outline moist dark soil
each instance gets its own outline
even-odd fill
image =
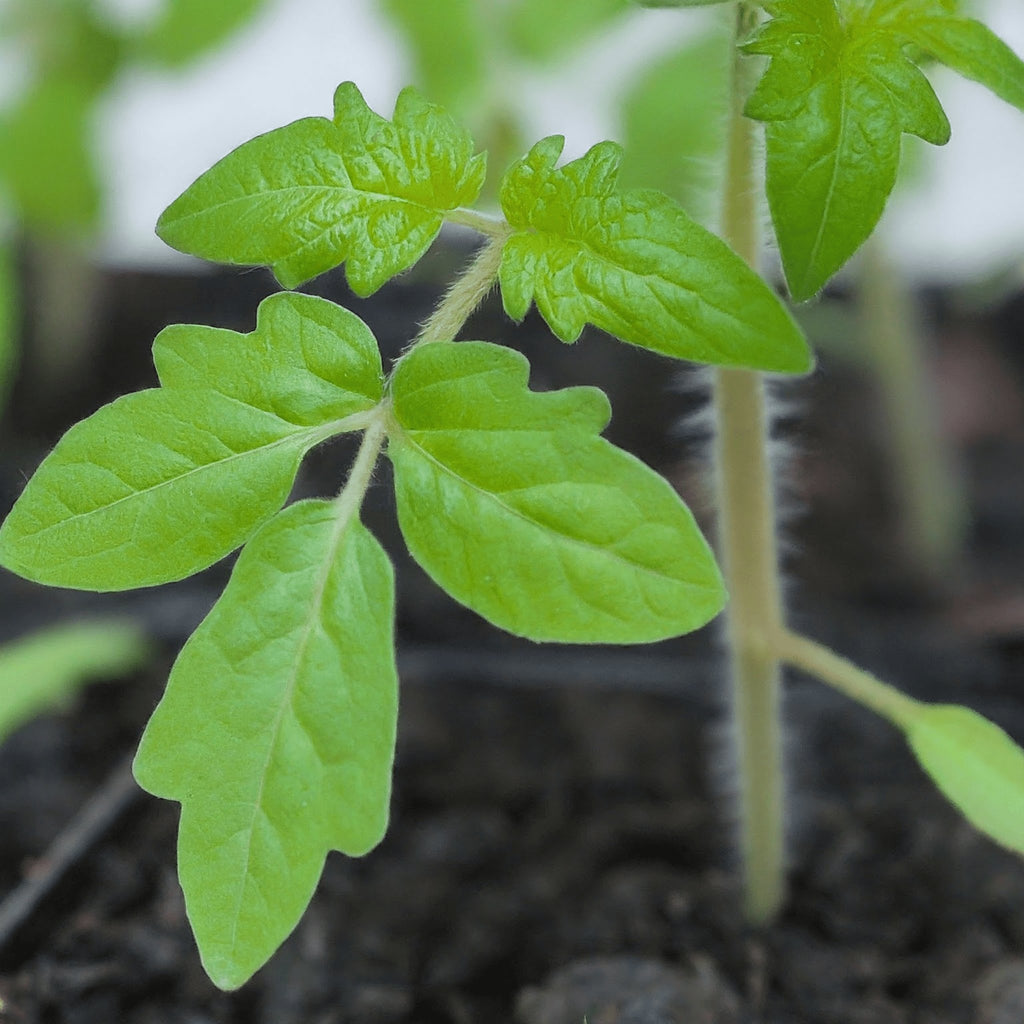
[[[397,559],[402,706],[391,828],[379,848],[358,861],[331,854],[309,912],[273,960],[237,994],[218,993],[200,969],[175,876],[176,806],[137,791],[126,767],[177,650],[227,580],[225,565],[171,587],[118,597],[46,591],[5,574],[0,580],[0,641],[85,614],[133,614],[155,639],[152,663],[134,678],[98,682],[67,707],[29,722],[0,747],[0,902],[0,1022],[62,1024],[502,1024],[1017,1024],[1024,1019],[1024,862],[978,835],[934,791],[891,727],[812,680],[786,677],[790,897],[779,920],[762,931],[744,925],[738,881],[726,683],[716,630],[647,648],[547,648],[511,640],[444,598],[402,552],[383,476],[369,495],[366,520]],[[824,349],[816,375],[780,389],[776,430],[782,451],[789,607],[794,624],[920,698],[969,703],[1024,741],[1024,373],[1020,348],[1024,299],[982,313],[937,292],[922,297],[942,427],[973,515],[962,559],[943,567],[913,565],[889,477],[884,419],[869,371]],[[44,382],[28,353],[8,414],[3,484],[7,503],[66,425],[118,394],[154,383],[148,348],[159,327],[178,320],[251,330],[256,302],[274,286],[263,273],[170,277],[108,272],[87,372]],[[465,333],[517,345],[533,359],[535,388],[594,382],[609,390],[616,413],[609,435],[669,475],[707,523],[705,377],[594,334],[568,349],[531,319],[517,329],[492,304]],[[429,310],[435,290],[415,275],[354,306],[394,356]],[[333,443],[310,457],[295,493],[331,493],[344,473],[346,446]],[[340,277],[318,280],[320,293],[345,298]],[[839,330],[849,330],[851,303],[835,300]]]

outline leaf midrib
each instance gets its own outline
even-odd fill
[[[310,447],[344,430],[349,417],[313,428],[294,430],[283,437],[264,445],[231,454],[225,458],[194,467],[181,474],[159,482],[149,487],[134,491],[105,505],[64,518],[37,531],[26,533],[25,537],[41,538],[51,531],[61,529],[78,520],[105,513],[126,502],[130,502],[144,495],[151,495],[168,486],[176,485],[208,470],[220,469],[237,459],[242,459],[258,453],[265,453],[277,448],[299,443],[306,443]],[[289,427],[294,426],[281,419]]]
[[[253,838],[256,820],[262,806],[263,796],[285,711],[291,706],[297,689],[302,664],[316,624],[320,618],[324,595],[339,548],[348,530],[357,517],[357,509],[351,515],[337,516],[332,528],[321,564],[321,572],[316,580],[290,674],[271,728],[266,757],[259,775],[259,788],[252,805],[253,811],[249,824],[245,829],[246,839],[243,861],[242,879],[231,915],[230,950],[235,951],[243,904],[250,871]]]

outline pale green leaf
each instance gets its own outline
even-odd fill
[[[630,86],[622,102],[624,154],[620,178],[623,185],[654,187],[678,200],[684,208],[702,220],[710,211],[712,194],[721,178],[732,51],[731,38],[723,25],[695,40],[687,40],[681,47],[646,67]]]
[[[149,652],[144,638],[136,625],[116,621],[95,621],[52,627],[0,646],[0,742],[23,723],[40,714],[63,704],[83,686],[93,681],[124,676],[143,664]]]
[[[366,296],[419,259],[437,235],[447,211],[472,203],[480,191],[486,170],[484,155],[473,156],[472,139],[449,115],[408,88],[398,96],[392,123],[369,110],[354,83],[343,83],[336,92],[334,119],[306,118],[248,141],[213,166],[161,215],[156,231],[165,242],[185,252],[224,263],[270,265],[283,285],[292,288],[345,261],[349,284],[358,295]]]
[[[295,293],[276,293],[260,303],[255,332],[246,334],[198,325],[173,325],[161,331],[154,343],[152,355],[164,388],[209,388],[239,402],[271,412],[292,425],[309,426],[321,424],[370,409],[379,402],[384,388],[378,344],[367,326],[353,313],[321,298]]]
[[[941,0],[890,0],[862,3],[851,0],[765,0],[763,6],[772,18],[744,49],[770,57],[770,64],[746,106],[747,115],[766,122],[767,194],[788,283],[794,298],[805,299],[817,292],[874,230],[897,178],[902,133],[909,133],[938,146],[949,140],[949,124],[931,86],[914,60],[913,44],[1024,109],[1024,63],[981,23],[955,16],[954,5]]]
[[[96,227],[100,212],[100,189],[92,148],[92,128],[93,92],[88,84],[71,77],[52,77],[39,82],[12,108],[0,114],[0,188],[9,198],[20,221],[30,230],[63,234],[83,234]]]
[[[354,517],[346,519],[331,502],[296,503],[265,525],[243,550],[224,594],[183,649],[173,669],[165,695],[146,728],[133,770],[145,790],[182,803],[178,845],[180,881],[205,968],[216,985],[231,990],[247,980],[291,932],[310,900],[329,849],[360,856],[381,840],[387,824],[397,709],[397,681],[393,650],[394,595],[391,565],[379,545]]]
[[[588,387],[536,394],[527,388],[529,366],[523,355],[483,342],[437,343],[417,347],[398,365],[393,379],[394,425],[387,450],[393,463],[400,527],[414,557],[445,591],[501,628],[535,640],[588,643],[650,642],[696,629],[718,613],[726,599],[716,564],[689,511],[666,481],[636,459],[597,436],[610,415],[604,394]]]
[[[1002,845],[1024,854],[1024,752],[1002,729],[970,709],[953,705],[924,705],[906,729],[907,739],[915,755],[938,787],[974,826]]]
[[[538,61],[551,61],[574,49],[598,31],[624,14],[630,8],[630,0],[560,0],[556,4],[546,0],[515,0],[508,7],[505,22],[505,33],[510,44],[522,55]]]
[[[139,55],[145,59],[171,67],[179,67],[217,48],[265,6],[265,0],[165,0],[159,15],[137,44]]]
[[[0,530],[0,563],[27,578],[51,585],[105,591],[145,586],[181,579],[212,564],[240,545],[286,501],[302,456],[309,448],[345,427],[343,422],[303,428],[213,391],[167,389],[145,391],[122,397],[70,429],[37,470]]]
[[[416,81],[429,99],[456,113],[471,111],[484,92],[488,70],[485,61],[488,54],[488,39],[482,15],[481,5],[475,0],[431,0],[430,4],[419,0],[384,0],[383,7],[402,32],[410,48]]]
[[[515,319],[522,319],[533,300],[554,333],[565,342],[575,341],[586,323],[592,323],[624,341],[678,358],[778,372],[805,372],[813,365],[809,348],[791,316],[763,280],[715,236],[700,226],[664,194],[650,190],[618,190],[617,181],[622,148],[608,141],[595,146],[583,157],[555,168],[565,140],[556,135],[541,141],[504,176],[500,200],[509,223],[516,229],[504,246],[499,278],[505,310]]]

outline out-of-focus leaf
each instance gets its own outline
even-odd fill
[[[440,104],[456,114],[465,116],[479,99],[486,85],[488,43],[479,0],[384,0],[384,8],[402,32],[410,48],[416,82],[429,100]]]
[[[938,787],[974,826],[1002,845],[1019,853],[1024,853],[1024,752],[1002,729],[970,709],[954,705],[924,705],[906,728],[907,739],[915,755]]]
[[[687,41],[683,47],[646,68],[624,96],[622,111],[624,154],[620,176],[623,187],[651,187],[666,192],[701,221],[709,211],[709,198],[721,173],[720,160],[723,151],[727,111],[731,40],[725,31],[714,31],[695,41]]]
[[[233,33],[256,15],[267,0],[166,0],[160,15],[137,44],[138,52],[143,58],[171,67],[181,66],[217,48]]]
[[[508,9],[506,27],[509,41],[521,55],[540,61],[551,61],[563,55],[579,45],[595,32],[625,13],[630,8],[630,0],[515,0]]]
[[[97,621],[49,628],[0,647],[0,741],[31,718],[62,704],[87,683],[104,678],[115,678],[127,674],[142,664],[148,653],[148,647],[138,627],[129,623]]]
[[[85,232],[95,227],[100,213],[100,190],[91,145],[92,90],[78,80],[68,77],[53,77],[41,81],[13,108],[0,114],[0,189],[8,195],[19,220],[30,230],[62,233]]]

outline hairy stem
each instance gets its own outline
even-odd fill
[[[754,923],[764,923],[775,915],[784,897],[783,789],[779,700],[779,667],[771,639],[781,631],[783,622],[775,539],[775,505],[768,451],[768,428],[763,378],[755,372],[724,368],[716,371],[714,393],[720,552],[730,597],[727,625],[740,788],[740,821],[746,915]],[[756,265],[760,251],[759,212],[759,163],[754,124],[741,113],[749,86],[747,65],[737,49],[734,63],[722,216],[722,236],[750,265]],[[737,39],[746,34],[755,15],[744,2],[737,9]]]
[[[497,277],[504,243],[507,237],[507,231],[489,239],[477,253],[469,265],[453,283],[438,306],[423,326],[414,344],[454,340],[466,321],[490,291]]]

